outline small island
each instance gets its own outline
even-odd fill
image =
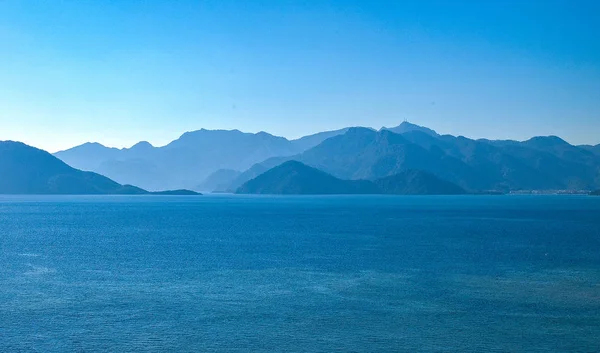
[[[163,191],[149,192],[149,194],[154,195],[161,195],[180,196],[193,196],[202,195],[201,193],[190,190],[184,189],[179,189],[177,190],[167,190]]]

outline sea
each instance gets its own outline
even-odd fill
[[[471,196],[257,196],[209,195],[201,196],[0,196],[0,352],[600,352],[600,197],[539,195]]]

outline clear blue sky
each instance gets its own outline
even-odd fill
[[[91,140],[122,148],[144,139],[161,146],[187,130],[225,128],[254,132],[262,130],[289,137],[354,125],[378,127],[396,125],[405,119],[447,133],[476,137],[524,139],[534,135],[556,134],[573,143],[600,143],[600,4],[596,1],[370,1],[366,0],[242,1],[170,1],[0,0],[0,139],[19,140],[53,151]]]

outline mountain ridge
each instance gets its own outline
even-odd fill
[[[365,128],[350,128],[345,134],[335,136],[296,156],[270,158],[248,169],[232,182],[228,190],[234,190],[248,180],[286,160],[294,159],[343,179],[376,179],[411,169],[422,170],[459,185],[472,192],[527,190],[582,190],[600,188],[600,158],[589,151],[569,144],[564,140],[554,137],[540,137],[521,142],[513,141],[474,140],[462,136],[442,135],[435,136],[415,129],[402,134],[396,134],[386,128],[376,132]]]
[[[203,180],[219,169],[246,170],[255,164],[272,157],[293,155],[321,142],[325,138],[343,132],[344,129],[310,135],[294,141],[262,131],[255,133],[248,133],[237,130],[212,130],[202,129],[183,133],[180,137],[163,146],[155,147],[144,141],[139,142],[129,148],[110,148],[98,143],[87,143],[65,150],[57,152],[54,155],[73,167],[96,172],[107,176],[119,182],[140,185],[149,190],[155,190],[167,188],[197,188]]]
[[[384,127],[379,130],[388,130],[398,134],[401,134],[414,131],[419,131],[427,134],[433,136],[441,136],[437,132],[429,128],[411,123],[406,120],[399,125],[395,127],[389,127],[391,128]]]
[[[245,183],[235,191],[239,194],[277,194],[318,195],[341,194],[384,194],[407,195],[455,195],[464,194],[465,190],[451,183],[442,180],[428,173],[416,170],[407,171],[391,176],[373,181],[365,180],[345,180],[337,178],[320,170],[306,165],[296,160],[290,160],[272,168]]]
[[[343,179],[375,179],[412,169],[422,170],[472,191],[555,190],[591,189],[600,187],[600,146],[574,146],[557,136],[536,136],[524,141],[472,139],[461,136],[441,135],[434,130],[404,121],[399,126],[377,130],[363,127],[351,127],[318,133],[294,140],[290,140],[263,132],[247,133],[236,130],[199,130],[187,132],[165,146],[155,147],[142,141],[127,149],[104,148],[99,144],[85,144],[79,157],[71,155],[72,150],[62,151],[56,154],[69,164],[106,175],[123,184],[136,184],[150,190],[186,188],[209,191],[232,191],[257,175],[287,160],[295,159]],[[241,171],[240,175],[226,174],[223,170]],[[203,185],[203,181],[211,177],[210,184]]]
[[[237,194],[307,194],[311,195],[328,194],[368,194],[376,193],[376,188],[372,184],[359,181],[341,180],[315,168],[309,167],[297,161],[292,160],[283,163],[250,180],[236,190]]]
[[[0,141],[0,194],[69,194],[92,195],[115,194],[138,195],[148,195],[152,193],[136,186],[120,184],[102,175],[92,172],[79,170],[71,167],[48,152],[27,145],[21,142],[11,141]],[[185,192],[181,190],[168,190],[160,193],[165,194],[179,194]]]

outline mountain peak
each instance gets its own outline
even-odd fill
[[[147,141],[140,141],[131,147],[130,149],[144,149],[153,148],[154,146],[150,143]]]
[[[538,146],[544,146],[548,147],[550,146],[565,145],[569,145],[569,143],[557,136],[551,135],[549,136],[538,136],[528,139],[530,140],[525,141],[525,143],[530,144],[534,144]]]
[[[236,193],[245,194],[361,194],[378,193],[375,185],[367,181],[359,181],[341,180],[318,169],[313,168],[295,160],[289,160],[267,171],[253,179],[245,183],[235,191]]]
[[[364,127],[349,127],[345,133],[345,134],[350,136],[353,135],[362,135],[366,134],[370,135],[374,135],[377,131],[374,130],[370,128]]]
[[[76,148],[95,149],[108,149],[109,147],[97,142],[86,142],[78,146],[72,148],[70,149]]]
[[[96,142],[86,142],[82,144],[68,149],[56,152],[56,154],[67,153],[74,150],[81,150],[93,153],[96,152],[96,153],[100,152],[109,151],[117,151],[120,149],[112,147],[107,147],[104,145],[100,143]]]
[[[399,125],[395,127],[388,128],[384,127],[379,131],[384,130],[392,131],[392,132],[400,134],[413,131],[418,131],[426,133],[432,136],[439,136],[439,134],[435,131],[431,129],[411,123],[407,121],[404,121]]]
[[[281,140],[287,140],[286,138],[278,136],[276,136],[264,131],[260,131],[255,134],[254,135],[264,140],[266,139]]]

